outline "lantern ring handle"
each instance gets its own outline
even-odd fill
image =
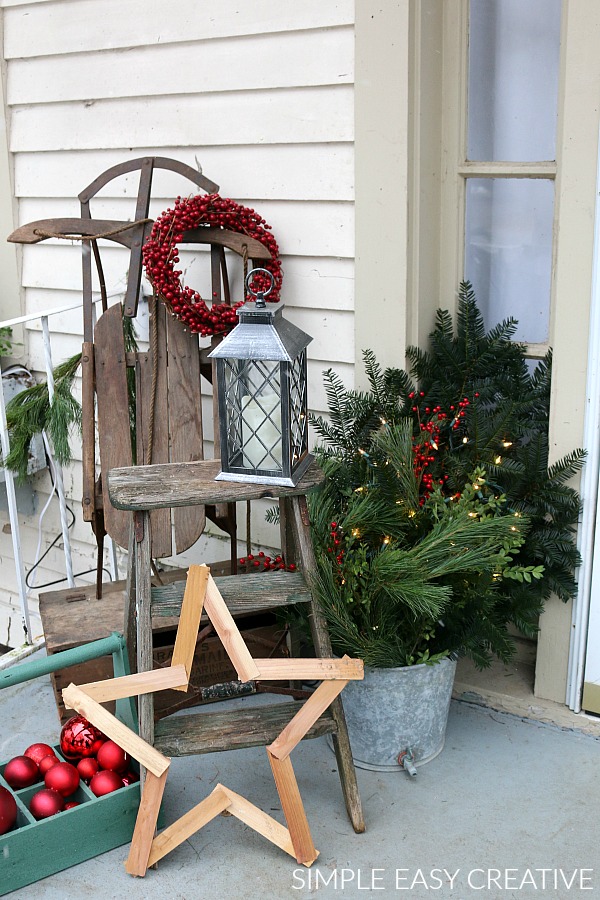
[[[255,297],[259,297],[260,296],[265,297],[269,295],[273,289],[275,281],[273,274],[268,269],[260,267],[252,269],[247,275],[245,281],[246,290]],[[250,282],[256,273],[265,273],[270,279],[270,287],[265,291],[253,291],[250,287]]]

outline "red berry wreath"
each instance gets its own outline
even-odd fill
[[[282,281],[282,271],[278,245],[267,223],[258,213],[218,194],[206,194],[186,198],[176,197],[174,209],[169,209],[155,220],[150,236],[143,247],[143,261],[146,274],[156,293],[174,316],[184,322],[190,331],[202,336],[225,333],[231,330],[237,322],[236,309],[243,304],[243,300],[231,306],[224,304],[208,305],[196,290],[182,284],[180,279],[182,272],[174,267],[179,261],[178,245],[182,240],[185,231],[202,226],[222,227],[258,240],[271,252],[271,259],[260,264],[272,274],[274,281],[273,288],[267,299],[270,303],[279,301]],[[257,271],[249,286],[252,292],[265,291],[270,287],[270,277]]]

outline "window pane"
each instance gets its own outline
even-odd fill
[[[515,339],[532,343],[548,341],[551,277],[554,186],[553,181],[538,179],[492,179],[475,178],[467,180],[465,277],[472,282],[487,328],[510,316],[520,321]]]
[[[558,86],[561,0],[471,0],[469,27],[469,87],[467,159],[472,160],[509,161],[555,160],[555,140]]]

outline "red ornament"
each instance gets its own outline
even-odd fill
[[[39,772],[37,764],[27,756],[21,755],[13,758],[6,764],[3,774],[5,780],[14,790],[18,790],[30,786],[38,780]]]
[[[129,770],[121,776],[123,786],[128,786],[135,783],[139,781],[139,776],[133,771]]]
[[[60,747],[64,756],[70,759],[76,759],[93,755],[95,742],[103,738],[103,734],[82,715],[76,715],[67,721],[61,730]]]
[[[65,806],[64,799],[57,791],[45,788],[39,791],[32,796],[29,808],[33,816],[38,820],[50,817],[62,811]]]
[[[97,761],[102,769],[110,770],[121,773],[127,769],[129,764],[129,758],[126,752],[112,740],[108,740],[100,748],[97,755]]]
[[[72,808],[76,807],[80,805],[81,804],[75,801],[70,801],[65,804],[64,809],[65,811]]]
[[[77,770],[81,778],[87,783],[88,783],[94,775],[98,772],[100,767],[96,759],[92,758],[82,758],[77,764]]]
[[[50,768],[51,768],[59,762],[58,758],[54,755],[46,756],[41,759],[39,765],[39,770],[41,777],[45,777],[46,774]]]
[[[217,194],[205,194],[185,198],[177,197],[173,209],[169,209],[155,220],[150,236],[143,247],[143,258],[146,274],[156,293],[163,301],[173,316],[184,322],[189,330],[202,336],[225,333],[231,330],[237,322],[236,310],[244,301],[232,305],[213,303],[210,308],[198,292],[181,284],[180,277],[182,272],[174,267],[179,263],[178,243],[183,240],[184,233],[191,229],[204,226],[227,229],[258,240],[269,250],[272,259],[259,263],[273,275],[273,288],[267,299],[270,303],[279,301],[282,279],[282,272],[278,246],[269,226],[255,211]],[[249,288],[255,293],[269,288],[271,279],[263,273],[256,273]]]
[[[123,786],[122,778],[119,774],[111,770],[102,770],[95,774],[91,780],[90,784],[90,788],[95,795],[99,797],[117,790]]]
[[[10,830],[16,822],[17,814],[17,805],[14,797],[9,790],[0,785],[0,835],[4,834]]]
[[[107,739],[103,736],[95,741],[94,742],[92,749],[92,756],[97,756],[98,751],[102,745],[106,740]]]
[[[24,752],[24,755],[30,758],[39,766],[41,759],[47,756],[54,756],[55,752],[53,748],[47,744],[43,743],[34,743],[27,748]]]
[[[46,787],[57,792],[63,797],[67,797],[73,794],[79,786],[80,782],[80,776],[76,767],[70,763],[66,762],[60,762],[48,770],[44,779]]]

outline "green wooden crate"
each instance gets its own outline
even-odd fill
[[[0,896],[37,881],[131,841],[140,801],[140,786],[138,782],[101,797],[96,797],[85,783],[81,783],[76,793],[67,799],[77,801],[80,805],[44,820],[36,821],[29,811],[29,803],[33,794],[43,787],[43,782],[13,792],[2,776],[7,761],[0,763],[0,784],[11,791],[16,800],[18,809],[17,821],[13,829],[0,837]],[[63,759],[58,745],[55,750],[58,759]]]
[[[140,786],[138,782],[101,797],[97,798],[83,781],[72,798],[81,805],[36,822],[29,810],[31,795],[44,786],[42,782],[14,792],[2,777],[7,760],[0,764],[0,785],[10,790],[17,802],[18,814],[14,829],[0,837],[0,897],[11,892],[131,841],[140,801]],[[57,670],[108,654],[113,655],[113,671],[115,678],[129,673],[123,636],[114,632],[110,637],[17,666],[0,672],[0,689],[28,681]],[[137,731],[137,719],[133,700],[127,699],[116,703],[116,716],[132,729]],[[58,759],[63,759],[59,745],[54,748]],[[137,763],[131,759],[132,769],[138,771]]]

